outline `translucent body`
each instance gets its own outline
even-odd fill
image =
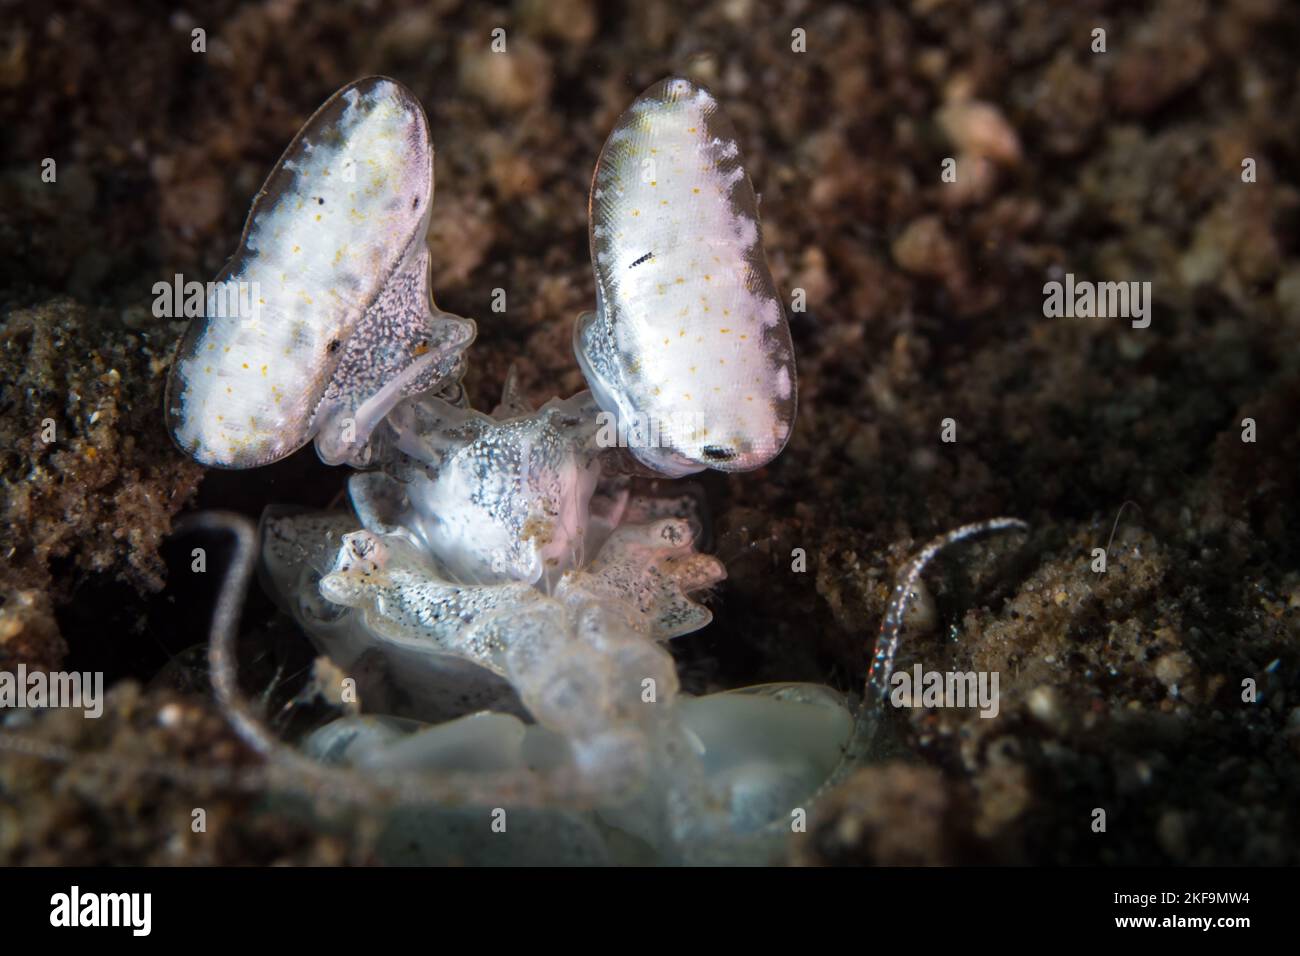
[[[532,409],[511,381],[491,416],[433,396],[431,391],[458,379],[474,324],[436,311],[429,301],[424,235],[432,196],[432,149],[423,112],[406,90],[389,80],[369,79],[345,88],[316,114],[291,145],[253,207],[237,254],[220,281],[262,284],[263,309],[252,324],[213,314],[188,330],[169,386],[168,421],[178,442],[202,462],[236,468],[274,461],[314,436],[323,460],[375,466],[348,482],[355,515],[268,513],[263,522],[263,576],[273,593],[360,692],[349,714],[309,734],[304,749],[319,760],[372,773],[449,774],[453,800],[392,818],[390,859],[456,860],[545,847],[541,862],[758,862],[787,837],[790,810],[805,803],[838,772],[855,726],[846,700],[824,687],[780,685],[695,697],[683,693],[667,643],[710,623],[701,595],[726,577],[721,561],[695,550],[702,523],[699,496],[633,486],[602,438],[601,412],[613,412],[635,437],[632,453],[663,474],[753,469],[769,462],[787,442],[795,411],[795,374],[789,331],[761,246],[755,199],[730,126],[710,95],[684,80],[666,80],[644,93],[620,120],[598,160],[590,212],[598,311],[578,322],[577,357],[593,390]],[[509,806],[511,841],[495,840],[475,815],[486,800]]]
[[[553,581],[582,558],[588,506],[600,474],[594,424],[595,407],[586,392],[565,401],[553,400],[537,412],[504,403],[495,417],[431,398],[403,404],[390,415],[387,423],[394,447],[415,465],[399,469],[400,480],[371,479],[373,490],[363,494],[362,508],[369,507],[370,495],[375,495],[374,509],[386,525],[404,527],[415,533],[451,579],[471,583]]]

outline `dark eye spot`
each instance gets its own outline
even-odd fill
[[[418,208],[420,200],[418,196],[414,197],[413,198],[411,207],[414,211],[414,209]]]
[[[723,462],[731,460],[737,456],[733,450],[716,446],[705,446],[702,450],[704,456],[710,460],[715,461]]]
[[[329,342],[328,347],[328,352],[332,354],[338,350],[340,346],[339,340],[335,339]]]
[[[323,205],[325,201],[322,197],[317,197],[317,201],[319,205]]]

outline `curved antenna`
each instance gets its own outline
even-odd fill
[[[239,737],[260,755],[289,763],[310,764],[306,758],[280,741],[263,723],[238,687],[237,644],[239,623],[258,555],[258,532],[251,520],[235,513],[220,511],[200,511],[185,516],[176,524],[175,533],[185,534],[195,531],[224,533],[232,537],[234,550],[219,590],[209,632],[209,656],[210,678],[218,704]]]
[[[203,511],[184,516],[175,526],[175,532],[182,535],[196,530],[228,533],[234,540],[234,552],[220,587],[210,629],[209,661],[213,688],[224,715],[242,740],[262,755],[292,764],[307,764],[308,760],[278,741],[262,723],[240,693],[237,680],[236,649],[239,620],[258,554],[258,534],[251,520],[231,512]],[[81,762],[106,769],[121,769],[121,760],[111,755],[79,752],[65,745],[0,732],[0,749],[52,762],[65,763]],[[153,766],[138,768],[168,778],[186,780],[200,779],[242,790],[265,789],[268,775],[260,770],[246,771],[217,767],[193,767],[174,761],[157,761]]]
[[[1028,523],[1014,518],[1000,517],[961,526],[930,541],[900,569],[880,630],[866,682],[861,708],[863,712],[878,709],[887,697],[887,685],[900,642],[904,618],[922,571],[941,551],[954,544],[986,533],[1008,531],[1028,531]]]
[[[238,688],[236,647],[240,617],[258,555],[258,534],[251,520],[231,512],[205,511],[192,513],[176,523],[175,533],[199,531],[229,534],[235,543],[230,565],[222,581],[211,624],[209,657],[212,685],[220,709],[239,737],[267,760],[261,766],[237,768],[169,759],[125,760],[118,754],[79,751],[66,745],[0,730],[0,754],[13,754],[58,764],[87,766],[106,772],[131,772],[191,784],[204,784],[248,792],[278,791],[375,810],[404,806],[453,806],[510,804],[537,808],[553,806],[592,807],[626,792],[631,783],[625,779],[594,779],[567,769],[539,771],[523,768],[489,772],[468,771],[430,772],[373,768],[363,770],[322,764],[282,741],[265,725]]]
[[[322,764],[279,739],[251,708],[238,686],[236,652],[239,620],[258,555],[258,535],[251,520],[231,512],[210,511],[193,513],[177,525],[178,533],[195,529],[228,533],[234,538],[235,550],[220,590],[210,629],[210,677],[218,704],[240,738],[268,760],[267,785],[365,806],[497,803],[506,800],[524,806],[594,805],[625,782],[590,780],[570,772],[537,772],[525,769],[485,773],[462,771],[439,773],[378,770],[361,771]]]

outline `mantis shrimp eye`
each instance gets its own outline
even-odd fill
[[[733,128],[710,93],[682,78],[668,78],[645,91],[619,119],[602,149],[595,171],[589,208],[591,249],[597,289],[597,311],[580,316],[575,332],[575,352],[600,407],[649,440],[629,443],[632,453],[645,464],[673,477],[703,470],[746,471],[766,465],[785,447],[797,407],[795,364],[786,318],[762,248],[754,190],[744,170]]]
[[[425,242],[433,194],[433,146],[425,113],[413,94],[393,80],[370,76],[339,90],[311,117],[283,154],[253,203],[237,251],[225,269],[207,287],[204,314],[193,319],[182,341],[167,384],[167,424],[176,443],[201,464],[246,469],[281,459],[315,437],[321,457],[329,463],[364,463],[369,433],[403,395],[436,387],[459,371],[461,353],[475,335],[474,322],[437,311],[428,289],[429,257]]]

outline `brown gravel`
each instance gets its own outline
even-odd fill
[[[1010,513],[1034,524],[1028,543],[994,539],[958,551],[929,574],[940,626],[905,643],[900,664],[999,670],[1003,700],[998,720],[952,711],[894,712],[887,723],[896,760],[861,771],[826,803],[791,856],[801,862],[1300,863],[1300,569],[1299,258],[1300,78],[1293,60],[1300,10],[1282,0],[1071,4],[921,0],[893,5],[621,2],[217,3],[200,16],[91,1],[63,11],[23,5],[0,37],[0,124],[9,140],[0,169],[0,288],[6,532],[0,660],[59,661],[59,618],[84,582],[119,576],[149,591],[163,581],[158,543],[199,477],[165,445],[156,393],[176,330],[148,314],[151,284],[176,272],[210,277],[232,252],[252,194],[298,126],[338,86],[377,71],[406,82],[427,106],[439,151],[432,244],[438,305],[480,321],[468,382],[476,405],[491,407],[512,361],[534,400],[583,387],[570,347],[571,320],[594,301],[585,230],[591,165],[614,118],[639,90],[672,71],[711,85],[734,120],[762,206],[765,240],[778,285],[807,292],[808,311],[790,316],[800,365],[800,418],[786,454],[761,473],[705,479],[728,576],[710,630],[680,643],[684,677],[694,690],[789,678],[859,687],[892,572],[922,541],[963,521]],[[165,850],[177,830],[107,792],[69,793],[44,780],[15,792],[25,832],[0,847],[0,860],[126,859],[254,862],[279,857],[222,829],[222,848]],[[1069,272],[1081,279],[1152,282],[1153,324],[1143,331],[1117,319],[1044,319],[1043,284]],[[256,511],[267,501],[332,496],[340,478],[308,462],[246,475],[207,477],[199,503]],[[116,823],[73,850],[37,820],[94,807]],[[330,837],[305,850],[290,817],[272,818],[287,859],[362,859]],[[1089,567],[1125,502],[1103,575]],[[46,448],[32,427],[50,415],[61,441]],[[58,184],[40,182],[41,158],[58,159]],[[487,52],[496,26],[508,30],[508,54]],[[193,28],[207,29],[208,53],[190,52]],[[807,30],[808,53],[790,52],[793,28]],[[98,635],[131,649],[147,635]],[[63,628],[73,657],[89,635]],[[806,550],[808,572],[791,571],[792,549]],[[940,180],[947,157],[957,158],[958,182]],[[944,418],[957,422],[957,442],[939,440]],[[1089,49],[1096,27],[1106,29],[1107,53]],[[1092,832],[1094,809],[1107,809],[1107,833]],[[1241,442],[1243,418],[1255,419],[1257,441]],[[1258,702],[1241,701],[1243,680],[1257,682]],[[496,288],[507,291],[507,311],[489,311]],[[162,703],[148,694],[131,704],[145,714]],[[198,734],[187,753],[215,760]],[[1244,158],[1255,160],[1256,182],[1241,181]],[[144,619],[152,598],[125,605]]]

